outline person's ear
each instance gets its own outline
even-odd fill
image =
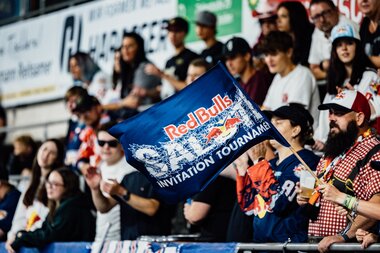
[[[251,55],[248,51],[244,56],[244,59],[248,62],[249,62],[252,56]]]
[[[293,55],[293,48],[289,48],[286,53],[287,57],[291,59]]]
[[[27,146],[26,149],[28,154],[31,154],[33,150],[33,148],[31,146]]]
[[[97,113],[100,114],[102,113],[102,109],[103,110],[101,105],[97,105],[96,108]]]
[[[366,119],[365,118],[365,114],[362,112],[358,112],[360,113],[356,113],[356,118],[357,126],[360,126],[358,127],[362,126]]]
[[[301,128],[298,124],[297,126],[293,127],[292,132],[292,136],[293,138],[297,137],[300,133],[301,132]]]

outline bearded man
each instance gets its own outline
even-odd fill
[[[319,105],[318,110],[329,110],[330,129],[327,141],[325,147],[325,153],[318,164],[317,171],[318,177],[324,182],[333,184],[337,188],[346,193],[356,197],[356,198],[372,202],[380,203],[380,172],[376,171],[370,167],[370,160],[380,160],[380,152],[376,152],[372,155],[371,149],[380,144],[380,140],[376,138],[376,133],[369,127],[370,109],[367,99],[359,92],[352,90],[345,90],[337,95],[330,103]],[[337,243],[346,242],[355,237],[356,230],[360,228],[366,230],[370,228],[375,224],[374,220],[357,215],[351,225],[345,216],[340,215],[335,208],[334,204],[322,198],[317,201],[318,210],[317,214],[312,220],[309,225],[309,234],[310,238],[317,237],[321,238],[318,247],[319,252],[327,252],[333,243]],[[301,205],[306,204],[308,200],[302,199],[299,194],[296,201]],[[359,163],[357,164],[358,161],[366,161]]]

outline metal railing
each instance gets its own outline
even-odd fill
[[[236,248],[235,252],[244,253],[251,253],[264,251],[267,252],[298,252],[318,252],[318,243],[293,243],[289,242],[279,243],[236,243],[235,249]],[[211,244],[208,242],[200,242],[200,234],[183,234],[181,235],[153,236],[140,236],[137,240],[150,242],[161,243],[164,245],[181,244],[185,244],[190,243],[194,245],[199,245],[201,250],[203,244]],[[380,243],[374,244],[365,249],[363,249],[359,243],[335,243],[330,248],[330,252],[380,252]],[[221,248],[224,243],[218,243]],[[226,243],[226,246],[230,244],[231,243]]]
[[[0,26],[6,25],[15,22],[37,16],[53,12],[61,9],[66,8],[77,5],[92,1],[94,0],[68,0],[64,2],[60,3],[56,3],[49,6],[46,6],[46,4],[44,0],[40,0],[40,5],[38,9],[36,10],[29,10],[29,1],[25,0],[12,0],[15,1],[19,1],[19,12],[14,14],[16,15],[1,19],[0,20]]]
[[[295,251],[318,252],[318,244],[312,243],[314,244],[302,243],[284,243],[237,243],[237,252],[245,253],[249,253],[255,251],[279,251],[286,252]],[[380,252],[380,243],[374,244],[365,249],[363,249],[359,243],[336,243],[331,246],[329,252]]]

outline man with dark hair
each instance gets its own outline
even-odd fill
[[[376,137],[376,133],[369,127],[370,111],[370,107],[366,98],[359,92],[352,90],[345,90],[337,95],[330,103],[323,104],[318,107],[321,110],[329,110],[330,131],[328,137],[325,147],[325,153],[318,164],[317,171],[317,175],[323,182],[332,184],[341,191],[355,197],[360,200],[364,200],[375,203],[380,203],[380,173],[371,168],[370,164],[371,160],[380,160],[380,154],[379,148],[380,142]],[[355,213],[351,214],[354,220],[352,224],[349,223],[346,217],[339,214],[333,203],[322,198],[317,201],[315,206],[317,212],[309,212],[314,214],[309,225],[309,235],[313,237],[321,238],[318,248],[320,252],[327,252],[330,246],[334,243],[346,242],[354,238],[356,230],[360,228],[366,230],[372,227],[377,222],[361,215],[355,217]],[[309,201],[298,194],[297,198],[299,205],[305,205]],[[352,209],[351,203],[348,209]]]
[[[148,64],[145,68],[146,72],[160,77],[164,81],[161,87],[161,98],[164,99],[172,95],[177,91],[183,89],[186,85],[185,81],[188,67],[191,61],[199,57],[197,54],[185,47],[185,39],[188,33],[189,29],[189,24],[184,18],[180,17],[176,17],[169,20],[166,27],[168,31],[167,35],[170,42],[173,46],[175,50],[175,55],[166,62],[165,69],[162,71],[152,64]]]
[[[74,86],[66,91],[64,98],[66,108],[70,115],[70,118],[68,124],[68,128],[65,140],[66,150],[65,164],[69,166],[74,167],[77,159],[77,153],[81,143],[79,136],[82,131],[85,127],[85,124],[79,120],[77,113],[73,111],[76,106],[76,101],[81,97],[88,95],[87,90],[80,86]]]
[[[310,3],[310,16],[312,20],[316,27],[313,32],[312,39],[308,61],[310,65],[310,69],[317,80],[325,80],[326,79],[330,56],[331,48],[331,44],[330,37],[333,27],[339,24],[347,23],[354,27],[356,34],[358,31],[358,25],[354,22],[344,16],[345,15],[340,14],[338,9],[331,0],[312,0]],[[322,86],[321,98],[323,98],[325,94],[325,90],[324,86]],[[324,81],[320,84],[324,85],[327,83]]]
[[[217,17],[212,12],[208,11],[199,11],[197,15],[195,23],[196,23],[196,33],[199,38],[205,42],[206,47],[201,53],[201,57],[205,59],[209,64],[215,65],[218,61],[223,59],[222,53],[223,47],[223,43],[217,41],[216,37],[217,29],[216,30],[217,22]]]
[[[75,103],[75,108],[73,108],[73,112],[77,113],[80,120],[85,124],[85,128],[82,131],[79,137],[81,141],[81,144],[78,151],[78,156],[76,164],[78,168],[83,175],[87,174],[89,168],[98,166],[99,160],[99,156],[95,153],[96,131],[100,125],[110,120],[107,114],[103,114],[103,110],[101,105],[99,101],[93,96],[86,95],[88,96],[79,97]]]
[[[126,162],[123,150],[119,142],[106,131],[113,126],[116,125],[116,122],[110,121],[100,126],[96,131],[97,142],[99,148],[98,150],[100,158],[100,165],[88,175],[87,178],[92,178],[92,176],[100,175],[103,180],[112,180],[118,183],[120,183],[125,175],[135,171],[133,167]],[[98,209],[96,217],[96,232],[95,241],[100,241],[104,238],[106,240],[121,240],[121,232],[124,229],[120,227],[121,219],[120,206],[116,205],[105,213],[101,213]],[[92,197],[95,198],[98,194],[103,194],[107,197],[109,197],[108,195],[97,191],[100,190],[94,187],[92,189]],[[92,181],[96,179],[88,179]],[[96,207],[97,202],[94,201]]]
[[[254,101],[257,105],[261,106],[264,100],[270,85],[273,78],[270,74],[260,70],[258,70],[254,67],[252,58],[251,49],[247,41],[242,38],[238,37],[234,37],[225,43],[223,50],[223,54],[226,59],[225,63],[230,73],[236,77],[240,83],[242,87]]]
[[[315,79],[309,69],[299,64],[297,65],[292,61],[293,51],[293,41],[290,35],[287,32],[273,31],[265,38],[262,45],[266,63],[271,73],[276,74],[269,89],[266,97],[263,103],[263,107],[267,109],[274,110],[290,103],[297,103],[302,105],[309,111],[316,122],[318,118],[318,114],[317,106],[320,102],[319,97],[319,93],[316,84]]]

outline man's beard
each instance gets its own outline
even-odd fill
[[[350,121],[347,126],[347,130],[345,131],[340,130],[340,132],[336,133],[334,133],[330,132],[324,148],[325,156],[331,158],[335,158],[346,150],[350,148],[355,142],[357,138],[359,131],[359,129],[355,121]],[[336,123],[334,122],[330,122],[330,130],[332,127],[336,127],[340,129]]]

